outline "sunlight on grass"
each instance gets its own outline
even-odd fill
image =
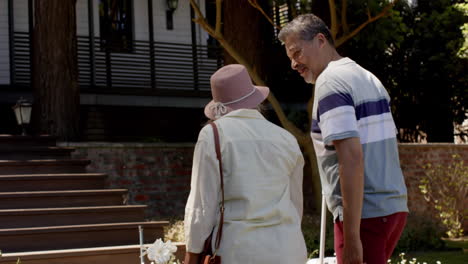
[[[454,250],[452,251],[440,251],[418,252],[410,252],[405,254],[405,258],[409,261],[405,263],[407,263],[415,258],[418,261],[414,263],[421,263],[434,264],[438,263],[438,261],[442,264],[464,264],[468,263],[468,253],[461,250]],[[393,257],[391,263],[397,263],[400,261],[400,257]]]

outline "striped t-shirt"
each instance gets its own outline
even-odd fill
[[[350,58],[343,58],[339,60],[330,62],[326,69],[320,74],[316,82],[315,89],[311,134],[318,162],[323,194],[325,195],[328,207],[335,219],[343,220],[342,198],[340,188],[338,163],[337,156],[333,143],[336,140],[353,137],[359,137],[362,145],[364,161],[364,196],[362,214],[362,218],[367,218],[384,216],[399,212],[407,212],[407,192],[402,172],[400,167],[396,136],[396,129],[389,106],[390,99],[387,92],[381,83],[373,74],[361,67]]]

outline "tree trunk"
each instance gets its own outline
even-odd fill
[[[79,110],[80,102],[78,82],[76,24],[76,0],[35,0],[34,5],[34,23],[32,53],[32,84],[34,92],[34,122],[36,132],[50,134],[56,136],[61,140],[76,140],[79,132]]]
[[[260,76],[262,80],[266,81],[267,64],[269,52],[273,38],[272,31],[273,29],[271,25],[263,16],[260,12],[251,6],[247,0],[223,0],[223,29],[225,40],[235,49],[246,58],[248,58],[250,65],[255,65],[254,70]],[[227,53],[225,53],[225,64],[239,63]],[[258,0],[259,4],[268,10],[268,1],[264,0]]]
[[[268,73],[272,72],[271,65],[276,65],[271,61],[278,58],[272,57],[273,51],[273,27],[263,16],[260,12],[251,6],[247,0],[223,0],[223,24],[224,40],[220,43],[225,49],[225,64],[237,63],[244,64],[247,68],[255,84],[260,85],[267,85],[268,81]],[[303,179],[307,186],[303,192],[310,193],[314,200],[313,205],[314,209],[319,209],[321,202],[321,188],[316,158],[309,132],[305,133],[301,131],[290,122],[286,120],[279,103],[273,96],[269,96],[268,100],[278,115],[283,127],[295,136],[305,155],[306,161],[311,165],[306,167],[311,169],[305,172],[305,176],[311,177]],[[268,10],[268,1],[264,0],[257,0],[264,10]],[[280,118],[283,114],[284,118]]]

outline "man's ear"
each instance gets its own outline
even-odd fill
[[[322,48],[327,42],[327,40],[324,34],[322,33],[318,33],[316,37],[317,38],[319,47]]]

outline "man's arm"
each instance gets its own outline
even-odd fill
[[[344,263],[362,263],[363,259],[362,244],[360,238],[360,224],[363,200],[364,184],[364,166],[362,148],[359,138],[355,137],[333,141],[337,153],[339,166],[340,182],[341,191],[343,199],[343,228],[344,242],[343,259]]]

